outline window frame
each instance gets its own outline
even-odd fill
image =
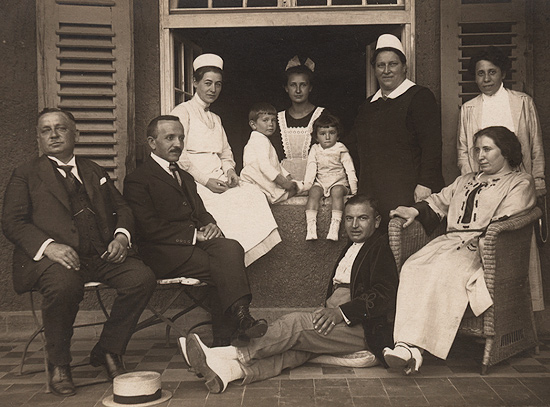
[[[174,66],[174,52],[176,40],[186,43],[185,39],[178,39],[175,30],[187,28],[222,28],[285,26],[303,26],[306,21],[308,26],[339,25],[401,25],[401,36],[408,63],[408,78],[415,81],[415,0],[401,0],[395,5],[332,6],[259,8],[227,9],[174,9],[175,0],[159,0],[159,23],[161,114],[168,114],[175,106],[175,94],[176,90]],[[367,96],[376,91],[376,84],[373,80],[373,71],[367,72]],[[367,60],[367,68],[371,69]],[[367,58],[370,51],[366,50]]]

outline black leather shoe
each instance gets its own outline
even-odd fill
[[[58,396],[64,397],[76,395],[76,390],[72,378],[70,366],[71,365],[57,366],[50,364],[48,365],[49,375],[49,386],[52,393]]]
[[[97,343],[92,350],[90,356],[90,364],[95,367],[104,366],[106,370],[108,377],[112,380],[116,377],[127,372],[126,371],[120,355],[113,353],[109,352],[104,349]]]
[[[246,305],[237,305],[233,310],[233,315],[235,319],[237,326],[237,336],[246,336],[249,338],[256,338],[261,337],[267,332],[268,326],[267,321],[263,319],[255,320],[250,314],[249,308],[248,304]]]

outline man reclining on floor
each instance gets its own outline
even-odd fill
[[[264,337],[251,339],[247,346],[240,347],[228,346],[209,349],[196,334],[179,340],[185,358],[198,375],[202,375],[209,390],[215,393],[222,393],[232,380],[243,379],[243,384],[266,379],[279,375],[283,369],[296,367],[321,354],[347,354],[368,349],[383,363],[382,349],[392,343],[393,324],[398,277],[395,261],[388,245],[388,237],[377,230],[381,219],[375,200],[359,195],[348,200],[345,207],[345,228],[350,241],[340,256],[331,278],[325,307],[312,312],[297,312],[285,315],[270,325]]]

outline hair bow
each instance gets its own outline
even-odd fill
[[[300,61],[298,56],[296,55],[291,59],[289,60],[285,69],[285,71],[293,67],[302,65]],[[315,68],[315,63],[309,58],[308,57],[303,65],[310,69],[313,73]]]

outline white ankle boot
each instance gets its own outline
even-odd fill
[[[220,393],[225,390],[229,382],[243,378],[244,374],[238,360],[232,359],[227,359],[219,356],[215,350],[216,348],[211,349],[204,345],[197,334],[191,334],[187,341],[186,350],[191,366],[204,377],[207,388],[214,393]]]
[[[329,231],[327,235],[327,239],[330,240],[334,241],[338,241],[339,235],[340,224],[340,220],[334,219],[332,219],[330,224]]]
[[[317,240],[317,226],[316,221],[308,221],[307,224],[307,228],[306,241],[315,240]]]
[[[383,353],[384,358],[389,367],[394,368],[404,368],[404,373],[407,375],[417,373],[423,362],[423,357],[420,349],[402,342],[395,343],[394,349],[388,348],[384,348]]]

